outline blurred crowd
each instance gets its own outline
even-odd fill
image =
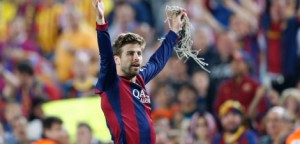
[[[105,5],[105,16],[109,23],[109,32],[113,41],[120,33],[129,31],[140,34],[148,42],[144,54],[144,63],[160,45],[160,40],[169,29],[165,22],[165,5],[175,5],[185,8],[192,24],[193,50],[198,50],[200,55],[208,64],[209,73],[201,69],[196,62],[191,59],[184,61],[178,59],[175,52],[163,70],[147,87],[152,100],[152,116],[155,126],[156,135],[158,144],[173,144],[177,143],[194,144],[282,144],[290,144],[300,138],[300,42],[299,27],[300,21],[299,0],[103,0]],[[0,143],[11,144],[26,144],[37,140],[41,143],[46,143],[46,139],[56,140],[61,144],[70,144],[68,132],[63,125],[63,121],[57,117],[49,117],[43,113],[42,105],[46,102],[64,99],[89,97],[94,95],[94,88],[99,70],[99,54],[95,29],[95,16],[90,0],[1,0],[0,5],[0,137]],[[90,125],[81,122],[77,127],[76,144],[97,144],[101,142],[94,137]]]

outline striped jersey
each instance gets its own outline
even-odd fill
[[[172,30],[167,34],[159,49],[153,54],[146,65],[142,67],[134,83],[122,77],[117,75],[116,65],[114,60],[110,37],[107,31],[108,24],[107,23],[103,25],[97,25],[97,34],[99,51],[100,51],[101,60],[100,64],[101,68],[96,87],[96,92],[101,95],[101,107],[106,118],[107,125],[112,136],[112,140],[117,144],[155,144],[155,134],[152,119],[150,115],[151,111],[151,105],[150,98],[145,89],[145,85],[161,71],[167,62],[173,51],[173,48],[176,44],[178,36]]]

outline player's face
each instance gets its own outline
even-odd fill
[[[127,44],[122,47],[122,53],[120,59],[120,63],[122,75],[126,77],[133,77],[137,75],[138,74],[141,67],[142,61],[142,49],[140,45],[138,44]]]

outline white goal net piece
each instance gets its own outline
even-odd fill
[[[199,58],[198,56],[200,49],[199,51],[195,50],[192,49],[193,41],[191,35],[191,30],[192,26],[189,19],[187,15],[183,15],[184,24],[182,30],[179,34],[180,35],[180,39],[177,44],[174,48],[179,59],[184,61],[185,62],[190,58],[194,59],[195,61],[201,68],[210,73],[210,71],[205,68],[208,64],[204,62],[204,58]],[[181,11],[181,8],[177,6],[169,6],[167,5],[165,10],[167,19],[165,21],[166,23],[167,21],[170,28],[170,21],[174,15],[179,15]]]

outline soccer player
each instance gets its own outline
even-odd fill
[[[112,136],[112,140],[117,144],[155,144],[155,136],[152,119],[150,115],[151,109],[150,102],[150,98],[145,89],[145,85],[161,71],[167,62],[173,51],[173,47],[176,45],[178,38],[178,34],[184,24],[184,20],[180,19],[186,14],[183,9],[179,14],[173,16],[170,20],[170,31],[166,36],[160,47],[152,56],[147,64],[142,67],[142,52],[145,46],[145,40],[140,36],[133,33],[123,33],[119,35],[113,45],[111,45],[110,35],[107,31],[108,25],[104,18],[104,6],[102,0],[93,0],[93,5],[95,9],[97,17],[97,31],[98,43],[101,59],[101,68],[96,87],[96,92],[101,95],[101,106],[105,116],[109,130]]]

